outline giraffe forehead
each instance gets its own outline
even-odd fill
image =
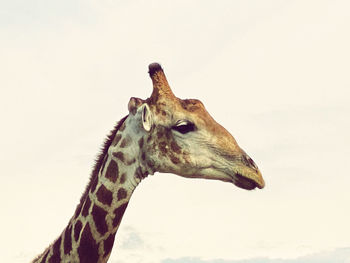
[[[192,112],[203,113],[203,109],[205,111],[204,105],[203,104],[200,100],[194,99],[183,99],[185,100],[179,99],[178,101],[182,108],[183,109],[189,112]]]
[[[196,99],[187,99],[183,100],[179,99],[178,104],[177,111],[180,118],[186,119],[195,123],[197,127],[200,127],[209,131],[210,132],[214,130],[217,131],[217,130],[221,130],[222,127],[215,121],[207,111],[201,101]]]
[[[200,100],[194,99],[184,99],[184,100],[174,97],[172,98],[163,98],[159,100],[155,103],[153,103],[151,107],[153,108],[156,115],[161,115],[165,117],[169,115],[169,114],[176,117],[175,115],[186,118],[186,116],[189,118],[206,118],[208,114],[205,109],[204,105]]]

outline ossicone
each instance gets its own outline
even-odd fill
[[[162,100],[162,98],[168,98],[166,99],[176,98],[171,89],[169,85],[163,70],[160,64],[158,63],[153,63],[149,65],[149,74],[152,80],[153,86],[153,90],[152,94],[150,98],[151,102],[155,103],[158,101]]]

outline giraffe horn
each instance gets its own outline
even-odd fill
[[[156,63],[153,63],[149,65],[149,74],[152,80],[153,84],[153,91],[151,96],[151,100],[155,102],[159,100],[160,97],[167,97],[165,98],[175,97],[167,81],[166,77],[160,64]]]

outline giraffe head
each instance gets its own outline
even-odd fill
[[[140,154],[140,163],[151,172],[173,173],[184,177],[214,179],[230,182],[243,189],[251,190],[257,187],[262,189],[265,184],[259,169],[251,158],[240,148],[232,135],[212,118],[199,100],[191,99],[182,100],[176,97],[171,90],[162,69],[158,63],[149,65],[149,73],[153,83],[153,91],[151,97],[146,100],[131,98],[128,106],[131,117],[137,120],[137,126],[142,135],[139,145],[141,149]]]

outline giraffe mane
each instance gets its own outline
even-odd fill
[[[94,181],[95,180],[96,180],[98,176],[99,170],[103,162],[104,158],[107,153],[110,146],[116,134],[128,116],[129,115],[127,115],[120,120],[110,132],[104,142],[102,146],[99,154],[98,154],[90,176],[89,182],[86,187],[84,192],[76,209],[75,215],[80,212],[81,206],[85,199],[88,194],[90,188]]]
[[[74,217],[77,216],[77,213],[80,213],[81,208],[84,201],[89,192],[90,189],[93,182],[97,179],[99,171],[104,159],[104,157],[107,153],[110,146],[116,134],[128,116],[129,115],[127,115],[120,120],[110,132],[104,142],[99,154],[98,154],[90,176],[89,182],[85,189],[84,193],[81,197],[80,201],[76,208],[75,212]],[[48,247],[31,262],[35,262],[44,254],[45,254],[50,247],[51,246],[56,243],[56,241],[61,237],[59,237]]]

